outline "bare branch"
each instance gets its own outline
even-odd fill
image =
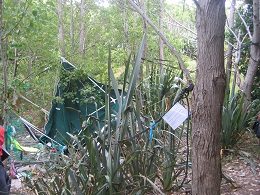
[[[147,22],[155,31],[161,38],[169,48],[171,52],[177,59],[179,63],[181,70],[182,68],[183,74],[184,74],[186,78],[190,85],[192,82],[188,69],[186,68],[184,63],[180,55],[176,49],[174,48],[161,31],[157,28],[146,14],[131,0],[128,0],[128,1],[134,8]]]
[[[234,49],[234,45],[233,44],[226,40],[225,41],[225,42],[232,46]]]
[[[176,20],[169,14],[165,8],[164,7],[165,12],[171,19],[173,21],[179,25],[183,28],[195,35],[197,35],[195,34],[197,33],[192,30],[188,28]]]
[[[243,38],[241,42],[241,45],[247,37],[248,36],[248,32]]]
[[[234,36],[237,42],[241,42],[240,41],[234,31],[227,25],[226,26],[228,29]]]
[[[200,6],[197,0],[193,0],[194,4],[196,5],[197,9],[200,9]]]
[[[250,39],[252,42],[252,38],[251,31],[250,33],[249,27],[246,23],[244,19],[239,12],[238,10],[237,13],[242,21],[244,25],[245,26]]]

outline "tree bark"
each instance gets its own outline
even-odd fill
[[[141,85],[140,85],[143,80],[144,74],[144,66],[142,65],[146,64],[146,73],[148,73],[149,69],[149,64],[144,60],[140,67],[140,72],[139,70],[137,81],[137,85],[141,87]],[[138,103],[140,108],[142,108],[144,107],[142,99],[143,98],[142,93],[142,89],[140,88],[138,88],[137,92],[137,96],[139,100]],[[144,39],[144,46],[142,54],[142,59],[147,59],[146,58],[147,50],[148,45],[147,36],[145,36]],[[147,35],[148,35],[148,26],[147,22],[143,17],[143,33]],[[146,15],[146,4],[145,0],[140,0],[140,6],[144,14],[145,13]]]
[[[14,65],[14,72],[13,70],[14,74],[13,72],[13,78],[15,78],[17,74],[18,65],[17,58],[18,54],[17,56],[17,50],[15,47],[14,56],[15,54]]]
[[[74,56],[75,52],[75,46],[74,31],[74,9],[73,0],[71,0],[70,7],[71,5],[71,9],[70,14],[71,14],[70,21],[71,21],[70,30],[71,44],[72,56]],[[72,59],[69,60],[72,61]]]
[[[159,41],[158,39],[159,45],[159,58],[160,62],[163,62],[164,60],[164,43],[161,37],[159,35]],[[159,28],[163,35],[163,6],[164,0],[160,0],[160,5],[159,20]],[[161,68],[160,68],[162,72],[163,67],[162,64],[164,63],[161,63]]]
[[[2,100],[3,104],[2,111],[2,122],[1,120],[4,129],[6,129],[7,125],[7,121],[6,117],[7,113],[7,91],[8,93],[7,84],[7,61],[5,53],[3,33],[2,27],[3,25],[3,2],[4,1],[0,0],[0,29],[1,27],[0,34],[0,45],[1,53],[2,71],[3,75],[2,75],[4,86],[3,85]]]
[[[260,0],[253,0],[253,35],[251,40],[250,55],[249,65],[244,81],[243,86],[243,90],[246,95],[248,101],[251,101],[251,93],[254,80],[260,60],[260,15],[259,17],[260,11],[259,13],[260,5]]]
[[[59,49],[60,54],[63,58],[64,54],[64,35],[63,20],[63,11],[62,0],[58,0],[58,12],[59,28],[59,33],[58,35]]]
[[[142,63],[140,67],[140,72],[139,70],[137,81],[137,85],[138,85],[142,82],[143,78],[143,64],[145,63]],[[147,48],[147,36],[145,36],[144,45],[143,53],[142,54],[142,58],[144,59],[146,58]],[[142,12],[146,14],[146,5],[145,0],[140,0],[140,5]],[[144,18],[143,20],[143,33],[147,35],[148,31],[147,21]],[[141,98],[141,95],[139,95],[139,98]],[[141,102],[140,100],[139,102]],[[141,106],[140,104],[139,106]]]
[[[221,172],[220,151],[220,136],[222,112],[224,96],[225,86],[224,48],[224,30],[226,17],[225,12],[225,0],[202,0],[196,1],[197,9],[197,19],[196,23],[197,33],[197,59],[196,82],[192,99],[192,195],[220,195]]]
[[[126,10],[126,1],[124,0],[123,3],[122,13],[124,22],[124,33],[125,41],[125,45],[127,52],[128,56],[130,55],[131,51],[129,40],[129,35],[128,24]]]
[[[231,82],[230,81],[231,72],[232,68],[232,60],[233,52],[233,48],[232,44],[228,44],[227,57],[226,69],[227,79],[227,83]],[[236,0],[232,0],[230,11],[228,25],[230,29],[234,26],[234,15],[236,3]]]
[[[82,55],[84,58],[85,54],[84,52],[85,42],[85,24],[84,20],[85,14],[85,0],[81,0],[80,11],[81,20],[80,21],[80,34],[79,47],[79,51]]]

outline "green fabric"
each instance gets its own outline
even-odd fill
[[[7,128],[8,129],[5,135],[6,149],[9,151],[11,151],[12,148],[14,151],[22,151],[35,153],[39,152],[39,149],[32,147],[21,146],[20,144],[17,140],[12,137],[12,129],[9,125]]]
[[[15,137],[15,135],[18,135],[22,137],[27,135],[26,131],[24,131],[24,127],[23,123],[19,120],[19,117],[15,114],[9,111],[7,113],[7,122],[8,126],[7,127],[7,131],[5,133],[5,146],[8,151],[10,151],[12,142],[11,141],[9,138],[10,137]],[[14,133],[13,131],[13,127],[15,131]]]
[[[49,120],[45,126],[45,134],[61,144],[66,145],[70,140],[70,136],[65,132],[67,132],[73,135],[78,135],[82,128],[82,122],[87,120],[88,129],[91,134],[95,131],[99,131],[104,125],[103,121],[105,118],[105,107],[101,108],[103,107],[105,102],[105,93],[102,91],[106,91],[106,86],[103,84],[98,82],[93,79],[88,77],[84,81],[80,80],[74,80],[66,89],[62,89],[61,85],[63,81],[61,79],[57,87],[56,92],[56,97],[63,97],[64,94],[73,90],[71,86],[76,84],[79,89],[86,88],[86,86],[91,87],[92,91],[94,90],[100,99],[103,104],[97,103],[93,101],[90,103],[84,103],[85,97],[82,96],[78,89],[77,94],[78,102],[73,102],[70,98],[65,98],[63,103],[53,101],[49,116]],[[63,62],[62,64],[65,70],[72,71],[76,68],[68,62]],[[110,103],[112,111],[118,111],[118,106],[117,101]],[[113,90],[110,93],[112,98],[116,99],[116,96]],[[40,138],[46,142],[44,136]],[[94,113],[97,109],[101,109],[98,112]]]
[[[9,151],[10,153],[12,145],[12,144],[14,145],[13,148],[21,151],[21,147],[20,149],[19,144],[15,143],[13,143],[13,137],[12,139],[13,130],[11,126],[7,126],[7,131],[5,133],[5,146],[8,152]]]

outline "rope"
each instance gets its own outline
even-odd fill
[[[21,98],[25,100],[38,108],[42,111],[47,115],[49,115],[49,112],[38,105],[26,98],[22,95],[20,94],[18,94]]]
[[[43,136],[49,139],[55,143],[61,146],[63,146],[63,145],[59,143],[45,134],[43,133],[36,127],[21,117],[20,116],[20,120],[25,124],[26,124],[31,128],[32,128]]]

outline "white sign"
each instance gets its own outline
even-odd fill
[[[180,103],[176,103],[162,118],[175,130],[178,127],[187,119],[188,115],[188,110],[183,107]]]

